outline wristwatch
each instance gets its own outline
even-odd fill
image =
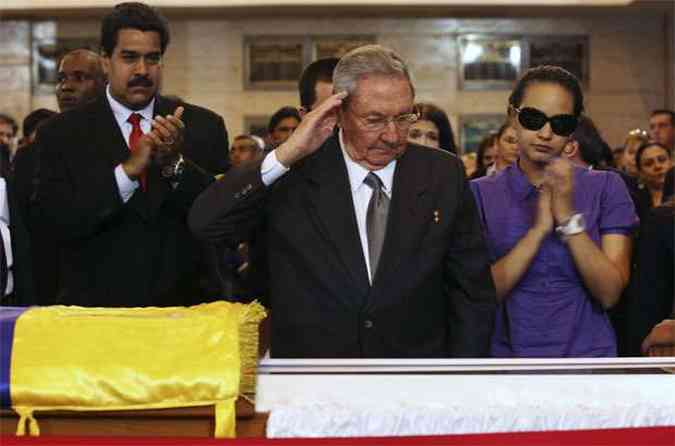
[[[177,159],[174,163],[165,166],[161,169],[161,173],[162,177],[172,180],[176,180],[180,177],[183,172],[185,168],[185,161],[183,156],[180,153]]]
[[[586,227],[585,219],[582,213],[575,213],[565,221],[555,228],[556,234],[560,237],[564,239],[569,237],[580,233],[585,231]]]

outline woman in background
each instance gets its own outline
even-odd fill
[[[655,352],[648,352],[653,343],[645,342],[645,338],[662,320],[675,318],[675,292],[673,272],[675,268],[674,257],[675,198],[673,194],[673,179],[674,169],[672,168],[667,172],[663,194],[663,205],[653,209],[641,224],[641,234],[638,244],[638,256],[637,291],[631,295],[627,307],[626,318],[627,322],[628,356],[638,356],[642,353],[654,356]],[[671,340],[675,347],[675,330]],[[656,330],[664,330],[664,326]]]
[[[649,141],[648,133],[644,130],[640,129],[634,129],[629,132],[626,138],[624,145],[622,168],[627,174],[633,177],[638,177],[638,171],[635,158],[636,153],[639,147]]]
[[[496,147],[497,133],[491,133],[484,137],[479,146],[477,153],[477,157],[476,170],[470,179],[476,179],[485,176],[488,168],[494,164],[497,149]]]
[[[661,205],[666,174],[672,166],[671,156],[669,150],[664,146],[658,143],[651,142],[642,145],[638,149],[635,156],[636,164],[641,184],[643,184],[649,192],[650,198],[650,207],[657,207]]]
[[[489,176],[501,171],[518,159],[519,150],[517,133],[511,121],[509,120],[501,126],[497,133],[496,142],[496,149],[495,160],[492,166],[487,169],[487,175]]]
[[[408,134],[408,141],[412,143],[434,148],[445,150],[457,154],[456,147],[454,140],[454,133],[447,115],[443,110],[431,103],[416,103],[415,108],[419,114],[419,118],[410,128]]]

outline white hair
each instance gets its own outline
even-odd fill
[[[335,93],[346,91],[351,95],[354,94],[357,88],[357,82],[364,76],[371,74],[375,74],[389,76],[401,76],[408,80],[414,98],[414,88],[410,74],[407,66],[401,57],[393,50],[382,46],[373,44],[359,47],[351,51],[341,58],[336,67],[333,74],[333,84]]]

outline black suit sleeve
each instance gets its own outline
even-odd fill
[[[208,188],[196,199],[189,214],[188,222],[191,229],[197,238],[208,241],[219,242],[223,241],[230,244],[236,243],[242,240],[247,240],[264,218],[264,205],[268,189],[262,181],[260,169],[262,160],[254,163],[241,165],[231,170]]]
[[[191,105],[185,104],[186,110],[183,116],[186,127],[185,147],[183,149],[183,155],[199,166],[212,176],[226,172],[230,168],[228,152],[228,136],[224,121],[220,116],[211,111]]]
[[[496,310],[496,293],[490,270],[490,261],[486,244],[482,234],[479,217],[473,195],[463,175],[463,170],[459,169],[458,181],[456,186],[457,196],[460,201],[450,240],[450,245],[445,259],[444,272],[450,307],[449,320],[449,357],[485,357],[489,355],[491,338]]]
[[[38,189],[39,204],[45,215],[54,225],[61,237],[66,240],[86,237],[92,234],[113,218],[122,209],[123,205],[114,175],[114,169],[107,166],[103,159],[89,158],[85,159],[79,152],[84,141],[77,141],[78,135],[69,133],[69,123],[55,120],[40,128],[35,144],[40,158],[39,184]]]

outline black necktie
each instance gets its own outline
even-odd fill
[[[383,185],[381,180],[375,173],[370,172],[363,182],[372,189],[372,193],[367,212],[366,223],[368,242],[371,277],[371,282],[374,280],[378,267],[381,252],[386,233],[386,229],[389,206],[389,199],[383,190]]]

